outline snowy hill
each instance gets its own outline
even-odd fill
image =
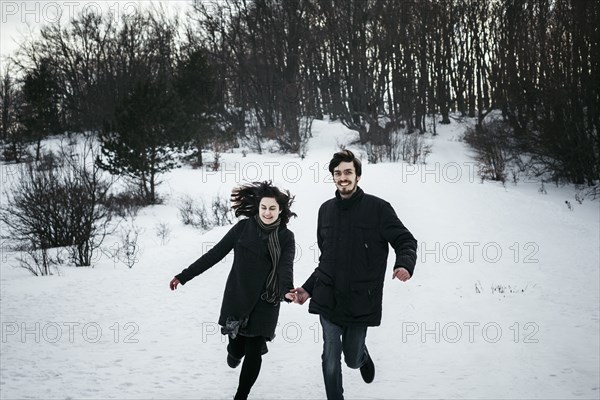
[[[405,283],[389,278],[385,283],[382,326],[368,330],[367,344],[376,366],[376,380],[370,385],[363,384],[359,372],[343,367],[345,395],[349,399],[507,398],[578,399],[600,398],[600,298],[600,212],[597,200],[574,201],[574,188],[546,186],[547,194],[539,193],[539,182],[506,183],[481,182],[469,149],[460,139],[464,127],[455,124],[439,128],[439,136],[429,139],[433,149],[425,165],[385,163],[364,166],[360,185],[366,192],[387,199],[420,243],[414,278]],[[142,210],[134,224],[141,228],[139,262],[131,269],[101,253],[93,268],[60,267],[60,275],[38,278],[14,266],[16,254],[3,252],[0,273],[2,336],[0,398],[232,399],[240,370],[230,370],[225,361],[225,341],[216,323],[231,256],[174,293],[169,290],[168,281],[222,237],[230,225],[203,232],[183,225],[178,219],[178,198],[186,194],[209,201],[217,194],[225,196],[240,182],[270,179],[297,196],[293,209],[299,216],[288,225],[297,237],[295,284],[299,287],[315,268],[318,255],[315,232],[318,207],[335,193],[326,165],[334,152],[357,138],[340,124],[316,121],[305,159],[293,155],[224,153],[220,172],[182,168],[168,174],[159,190],[166,203]],[[320,357],[322,344],[317,316],[307,313],[307,306],[283,305],[278,329],[251,397],[258,399],[324,399]],[[155,233],[158,223],[167,223],[172,232],[164,244]]]

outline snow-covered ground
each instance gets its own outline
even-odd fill
[[[388,278],[384,290],[384,312],[382,326],[368,330],[367,344],[376,366],[376,379],[370,386],[363,383],[358,372],[344,367],[344,386],[347,399],[516,398],[564,399],[569,398],[596,399],[600,397],[599,287],[600,249],[600,213],[598,201],[575,202],[575,188],[546,185],[547,194],[539,193],[540,183],[522,181],[515,185],[480,181],[470,151],[460,139],[463,127],[456,124],[438,127],[439,136],[430,139],[433,152],[422,166],[394,162],[363,166],[362,189],[389,201],[420,244],[414,278],[404,283]],[[316,266],[316,219],[318,207],[335,192],[326,167],[333,153],[357,137],[339,124],[315,120],[305,160],[293,155],[222,153],[223,166],[219,172],[182,168],[167,174],[160,191],[166,203],[142,210],[134,223],[141,229],[139,262],[131,269],[106,255],[99,253],[94,268],[60,267],[58,276],[34,277],[16,266],[15,254],[3,251],[0,270],[1,352],[0,398],[87,399],[227,399],[234,394],[240,369],[230,370],[225,361],[225,341],[216,323],[231,256],[174,293],[169,290],[167,282],[223,236],[228,226],[204,232],[182,225],[178,217],[177,201],[186,194],[209,201],[217,194],[224,196],[238,183],[268,179],[296,194],[294,211],[300,216],[289,223],[297,238],[295,284],[300,286]],[[324,399],[320,356],[322,343],[317,316],[308,314],[307,306],[283,305],[279,325],[251,397],[258,399]],[[156,236],[156,226],[163,222],[172,230],[165,244]],[[116,236],[104,244],[106,250],[120,246]]]

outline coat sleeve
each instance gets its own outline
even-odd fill
[[[280,291],[281,289],[280,297],[285,300],[284,295],[294,288],[293,279],[293,264],[295,256],[295,238],[293,232],[289,231],[290,236],[286,243],[282,249],[279,262],[280,284]]]
[[[210,268],[223,259],[234,247],[239,235],[240,227],[242,220],[233,227],[227,233],[216,245],[179,274],[175,276],[182,285]]]
[[[388,202],[384,202],[381,215],[382,231],[382,235],[386,241],[390,243],[396,254],[395,268],[403,267],[408,270],[411,276],[413,275],[417,257],[416,251],[417,249],[417,241],[408,229],[402,223],[391,206]]]
[[[302,288],[303,288],[312,296],[313,289],[314,287],[316,276],[315,278],[315,273],[313,270],[313,272],[311,275],[302,286]]]

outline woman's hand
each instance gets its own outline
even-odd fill
[[[293,293],[286,293],[284,297],[287,299],[291,302],[295,302],[296,300],[296,295]]]
[[[170,282],[170,284],[169,285],[171,290],[175,290],[180,283],[180,282],[177,278],[173,278]]]
[[[295,289],[291,289],[289,293],[286,294],[286,298],[287,298],[293,301],[294,303],[302,305],[306,302],[310,296],[308,292],[304,289],[304,288],[300,287]],[[292,296],[290,297],[287,296]]]

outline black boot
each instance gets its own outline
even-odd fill
[[[236,358],[230,354],[228,352],[227,357],[227,363],[229,367],[234,368],[235,368],[240,365],[241,361],[241,359]]]
[[[375,374],[375,367],[373,362],[368,352],[367,353],[367,359],[364,364],[364,365],[360,367],[360,369],[361,375],[365,383],[369,383],[373,382]]]

